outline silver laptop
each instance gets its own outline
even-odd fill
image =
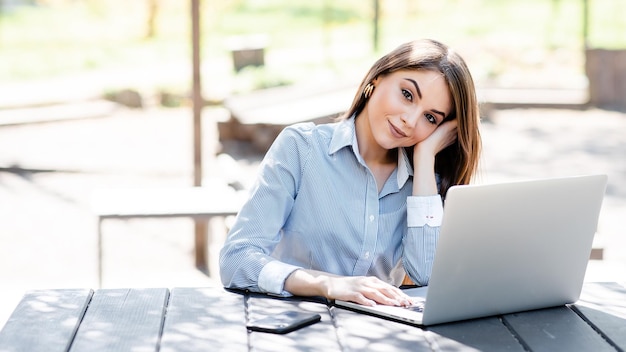
[[[561,305],[577,301],[581,291],[607,181],[607,175],[593,175],[485,185],[454,186],[448,191],[438,245],[429,286],[405,290],[419,302],[411,308],[384,306],[368,307],[345,301],[334,301],[339,306],[417,325],[428,325],[523,311]]]

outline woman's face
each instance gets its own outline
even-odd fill
[[[380,146],[386,149],[412,146],[422,141],[432,134],[438,126],[451,111],[451,95],[444,77],[440,72],[427,70],[400,70],[384,76],[379,77],[373,81],[375,88],[367,104],[366,111],[373,137]]]

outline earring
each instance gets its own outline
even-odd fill
[[[365,99],[369,99],[371,96],[375,87],[374,84],[373,85],[370,81],[365,87],[363,91],[363,95]]]

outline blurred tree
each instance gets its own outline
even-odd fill
[[[588,48],[589,44],[588,45],[589,33],[589,1],[587,0],[582,0],[583,2],[582,31],[582,38],[585,50]]]
[[[146,39],[153,39],[156,35],[156,23],[159,10],[159,0],[148,0],[148,16],[147,20]]]
[[[373,48],[374,52],[377,52],[379,47],[379,30],[380,8],[380,0],[374,0],[374,5],[373,26]]]

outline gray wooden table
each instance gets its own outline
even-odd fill
[[[314,299],[278,299],[261,295],[227,291],[221,288],[190,288],[102,289],[95,291],[88,289],[39,290],[26,293],[0,333],[0,351],[275,351],[450,351],[454,350],[535,351],[620,351],[626,350],[626,285],[615,283],[586,283],[580,300],[576,304],[552,308],[421,328],[344,310]],[[319,313],[323,318],[321,322],[284,335],[246,331],[246,320],[279,313],[288,310]]]

